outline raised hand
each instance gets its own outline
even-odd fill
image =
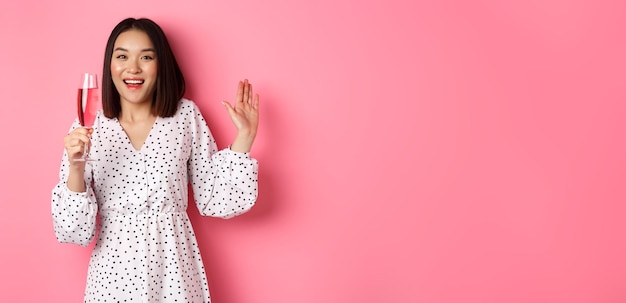
[[[239,82],[238,87],[236,100],[234,106],[225,101],[222,102],[226,108],[233,123],[237,129],[237,135],[234,142],[231,146],[231,150],[238,152],[249,152],[257,133],[259,117],[259,94],[253,95],[252,85],[246,79]]]

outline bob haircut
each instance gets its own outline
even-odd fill
[[[163,117],[171,117],[176,113],[180,99],[182,98],[185,92],[185,80],[165,35],[162,29],[152,20],[145,18],[138,19],[132,18],[128,18],[118,23],[113,30],[109,38],[105,49],[102,85],[102,105],[104,115],[108,118],[115,118],[119,117],[121,110],[121,103],[120,96],[113,82],[111,72],[111,63],[115,42],[121,33],[131,30],[139,30],[147,34],[155,49],[157,65],[157,74],[154,97],[152,101],[152,110],[153,114]]]

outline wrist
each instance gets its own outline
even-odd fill
[[[73,159],[69,159],[69,170],[73,173],[84,173],[84,171],[86,163],[85,161],[76,161]]]
[[[230,150],[237,152],[246,153],[250,152],[255,137],[251,135],[242,134],[238,134],[234,141],[233,142],[230,146]]]

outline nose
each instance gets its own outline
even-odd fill
[[[140,64],[139,64],[138,60],[129,60],[128,70],[129,73],[136,74],[141,72]]]

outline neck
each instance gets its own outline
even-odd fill
[[[134,104],[130,103],[122,103],[121,106],[122,108],[119,117],[119,121],[132,122],[139,122],[154,119],[155,115],[152,112],[151,104],[147,103]]]

